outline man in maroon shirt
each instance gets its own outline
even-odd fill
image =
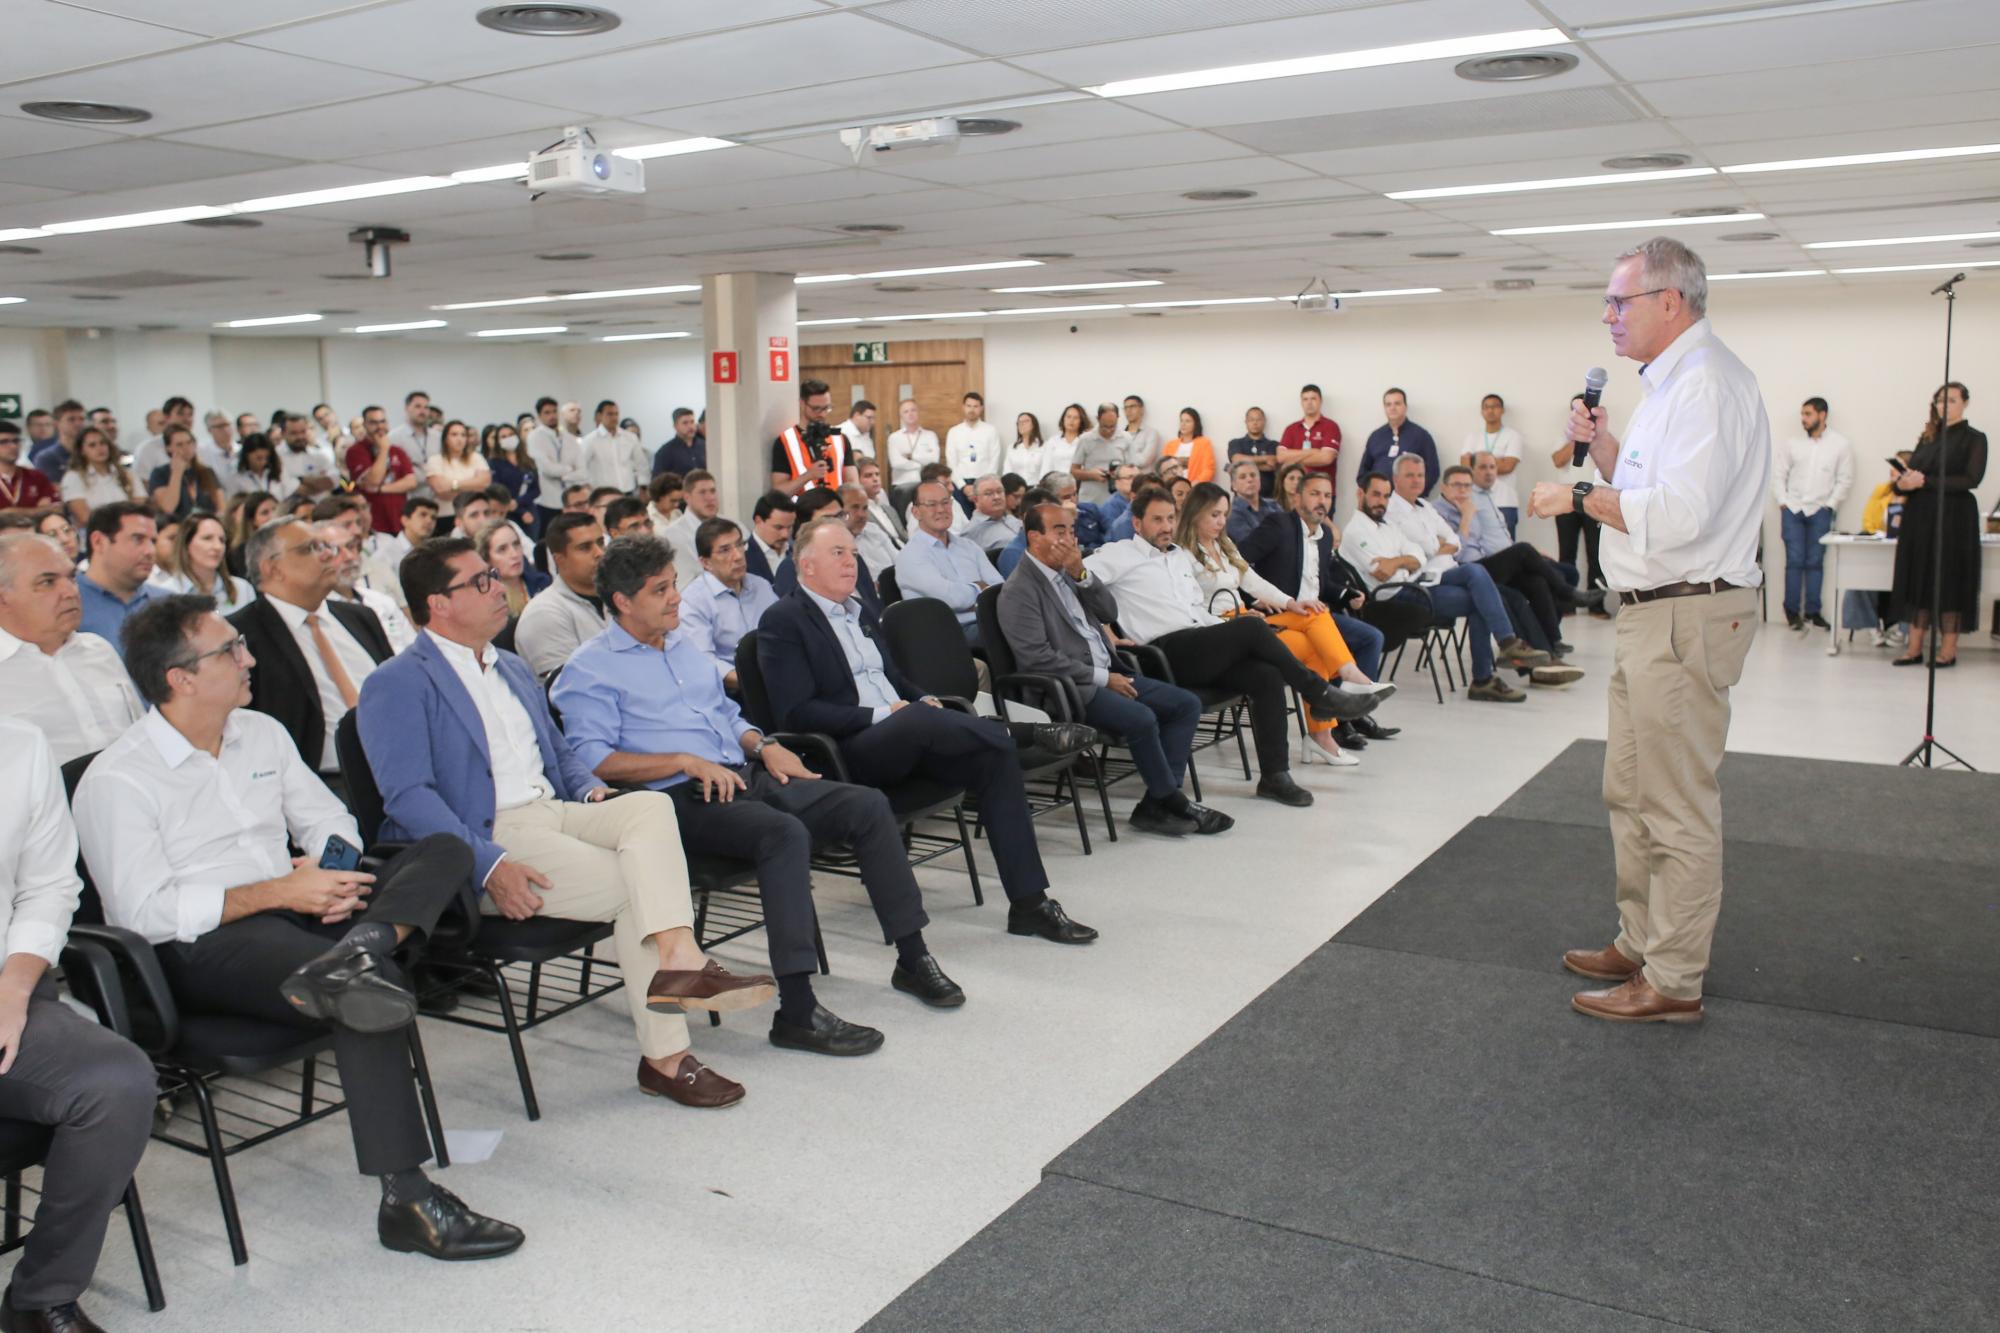
[[[19,509],[30,510],[60,503],[60,495],[54,483],[41,472],[20,464],[22,441],[20,429],[15,422],[0,422],[0,510]]]
[[[1279,470],[1294,462],[1302,464],[1310,474],[1334,475],[1341,438],[1340,427],[1332,419],[1321,416],[1322,396],[1319,386],[1307,383],[1300,392],[1303,419],[1287,426],[1282,435],[1276,457]]]
[[[348,448],[344,463],[355,488],[369,503],[373,532],[393,535],[401,531],[403,511],[407,495],[420,481],[405,450],[389,442],[389,429],[385,410],[377,404],[363,410],[364,437]]]

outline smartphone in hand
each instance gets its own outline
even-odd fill
[[[351,871],[359,868],[361,851],[340,835],[334,834],[327,839],[319,865],[323,869]]]

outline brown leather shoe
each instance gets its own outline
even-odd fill
[[[701,971],[658,970],[648,988],[647,1007],[652,1010],[694,1009],[719,1012],[731,1012],[764,1004],[774,998],[777,987],[769,975],[736,976],[711,959]]]
[[[1702,1000],[1679,1000],[1666,997],[1653,988],[1641,972],[1616,987],[1607,990],[1583,992],[1573,997],[1572,1006],[1580,1014],[1616,1022],[1648,1022],[1693,1023],[1703,1020]]]
[[[1566,951],[1562,959],[1564,967],[1575,974],[1594,980],[1617,982],[1623,981],[1641,971],[1642,963],[1632,961],[1613,945],[1608,945],[1599,950],[1591,951],[1576,949]]]
[[[638,1067],[638,1085],[646,1095],[664,1097],[685,1106],[702,1109],[713,1109],[731,1106],[742,1100],[746,1093],[745,1087],[704,1066],[690,1052],[683,1057],[677,1072],[670,1076],[662,1073],[642,1057]]]

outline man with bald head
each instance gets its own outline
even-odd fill
[[[53,540],[29,531],[0,532],[0,716],[15,717],[36,727],[47,739],[57,765],[104,748],[145,712],[116,649],[101,636],[79,631],[82,611],[74,564]]]

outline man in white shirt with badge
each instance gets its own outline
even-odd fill
[[[1482,429],[1468,434],[1460,460],[1462,466],[1472,467],[1475,454],[1492,454],[1498,467],[1498,479],[1490,489],[1490,493],[1503,518],[1510,539],[1518,533],[1519,499],[1513,476],[1523,457],[1523,439],[1518,431],[1504,424],[1505,403],[1498,393],[1488,393],[1481,401]]]
[[[1786,555],[1784,608],[1789,628],[1796,631],[1810,626],[1831,629],[1821,614],[1824,554],[1822,540],[1833,528],[1839,508],[1853,486],[1853,448],[1845,436],[1828,428],[1829,410],[1824,397],[1807,398],[1801,408],[1802,434],[1790,438],[1777,451],[1772,491],[1781,508],[1781,529]]]
[[[913,485],[921,479],[921,471],[925,465],[941,461],[941,450],[935,433],[921,425],[919,406],[914,398],[906,398],[898,404],[900,426],[890,434],[887,444],[890,467],[890,482],[892,486]]]
[[[594,428],[581,438],[580,447],[584,462],[585,480],[594,488],[612,487],[627,495],[635,494],[650,476],[651,457],[635,433],[621,429],[618,405],[614,400],[604,400],[597,405]]]
[[[950,468],[963,493],[970,499],[974,485],[980,477],[990,474],[998,475],[1004,447],[997,429],[984,419],[985,404],[982,395],[976,391],[967,391],[962,398],[963,420],[951,427],[946,436],[943,460]]]
[[[542,521],[538,527],[538,532],[546,532],[547,525],[562,509],[561,497],[569,486],[585,482],[586,473],[578,436],[563,427],[558,401],[545,395],[537,400],[535,408],[538,423],[528,434],[525,443],[540,479],[538,507]]]
[[[1722,810],[1717,778],[1730,718],[1729,689],[1739,680],[1758,625],[1759,544],[1772,453],[1768,420],[1756,377],[1715,335],[1705,315],[1708,276],[1699,257],[1671,237],[1655,237],[1620,256],[1607,283],[1603,319],[1617,354],[1639,363],[1644,394],[1619,438],[1610,431],[1605,410],[1573,405],[1569,430],[1610,484],[1548,482],[1534,487],[1529,512],[1546,518],[1580,509],[1603,524],[1599,553],[1607,581],[1620,600],[1603,785],[1616,857],[1620,934],[1605,948],[1569,950],[1563,962],[1571,972],[1617,985],[1575,996],[1572,1006],[1585,1015],[1623,1022],[1695,1022],[1703,1016],[1701,997],[1722,891]]]
[[[98,635],[79,632],[81,605],[74,565],[52,540],[31,532],[0,532],[0,716],[11,716],[36,727],[46,738],[58,765],[104,748],[144,712],[116,648]]]
[[[419,482],[411,494],[432,495],[426,479],[426,463],[442,446],[443,426],[432,424],[431,401],[423,390],[412,390],[405,398],[406,421],[389,432],[389,444],[403,448]]]

